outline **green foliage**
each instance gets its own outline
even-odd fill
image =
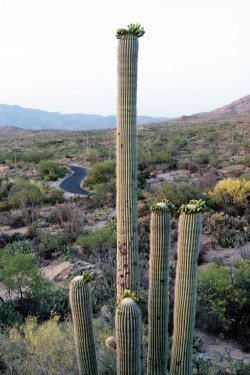
[[[64,248],[66,247],[65,242],[65,238],[63,234],[62,233],[58,233],[53,235],[48,232],[39,232],[36,238],[35,239],[35,249],[39,256],[40,256],[46,259],[51,259],[53,253],[65,254]]]
[[[38,175],[43,179],[47,181],[54,181],[58,179],[59,178],[63,177],[67,174],[67,170],[66,167],[61,165],[61,164],[54,161],[48,160],[43,160],[39,162],[38,167]]]
[[[19,179],[12,187],[9,194],[8,199],[9,204],[13,207],[20,207],[20,204],[22,204],[29,207],[38,206],[44,203],[45,202],[45,198],[43,194],[39,188],[34,182],[35,181],[29,181],[21,179]]]
[[[19,254],[17,253],[25,254],[32,253],[33,251],[32,245],[27,241],[15,241],[9,244],[8,244],[3,248],[2,253],[12,255]]]
[[[195,150],[193,158],[194,162],[199,163],[197,164],[205,165],[209,163],[212,153],[212,151],[207,149],[204,149],[196,151]]]
[[[107,160],[109,161],[95,163],[92,168],[87,171],[87,175],[85,179],[84,180],[84,186],[92,190],[95,190],[95,186],[100,184],[107,183],[112,179],[115,177],[115,170],[116,166],[115,162],[111,161]]]
[[[221,330],[225,332],[230,332],[238,326],[242,328],[246,323],[243,317],[248,315],[247,311],[249,311],[250,307],[250,261],[241,259],[235,263],[234,267],[229,268],[224,266],[218,266],[214,264],[209,264],[204,271],[199,273],[198,282],[198,318],[204,313],[204,325],[209,329],[217,332]]]
[[[2,254],[1,259],[0,280],[5,286],[8,291],[17,295],[22,304],[24,298],[31,298],[38,301],[43,299],[45,293],[50,284],[50,282],[45,279],[40,272],[38,268],[37,260],[30,254],[26,254],[18,253],[14,255],[6,254]]]
[[[71,322],[67,321],[63,323],[59,323],[59,315],[52,315],[49,320],[40,325],[35,317],[31,317],[27,318],[24,324],[19,329],[15,327],[11,328],[5,332],[0,334],[0,346],[1,358],[6,368],[1,370],[1,374],[14,374],[18,375],[29,374],[35,375],[50,374],[60,374],[69,375],[77,373],[77,367],[72,326]]]
[[[223,212],[208,214],[204,219],[204,230],[206,234],[212,235],[213,239],[215,243],[223,247],[232,247],[236,248],[250,240],[250,229],[249,225],[247,221],[244,217],[233,217]]]
[[[97,256],[101,256],[108,252],[116,249],[116,232],[114,228],[110,228],[110,226],[106,226],[106,227],[93,230],[88,233],[80,235],[77,240],[77,244],[82,246],[85,255],[89,255],[93,254]]]
[[[165,182],[161,184],[160,184],[156,191],[154,201],[157,200],[158,202],[167,197],[167,199],[171,201],[175,206],[179,207],[183,204],[188,204],[189,200],[195,199],[200,200],[200,199],[204,200],[208,205],[209,203],[209,199],[205,196],[198,190],[189,186],[187,183],[181,183]]]
[[[127,35],[132,35],[138,37],[138,38],[144,35],[145,33],[145,31],[143,27],[138,23],[134,24],[129,24],[127,29],[122,28],[117,30],[116,37],[117,39],[121,39],[123,37]]]

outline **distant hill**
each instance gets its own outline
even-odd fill
[[[106,128],[112,128],[116,127],[116,116],[104,116],[88,114],[61,114],[57,112],[49,112],[36,109],[29,109],[14,105],[10,105],[0,104],[0,127],[5,126],[10,126],[33,130],[45,129],[62,130],[78,130]],[[154,118],[146,116],[138,116],[137,121],[138,125],[153,122],[161,122],[169,119],[162,117]]]
[[[229,104],[214,110],[213,111],[200,113],[188,116],[184,116],[165,122],[168,124],[175,123],[194,123],[192,124],[198,123],[200,124],[214,122],[230,120],[234,120],[249,119],[250,117],[250,95],[241,98]],[[165,120],[161,123],[164,124]]]

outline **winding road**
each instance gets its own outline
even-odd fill
[[[84,177],[86,176],[87,170],[86,168],[78,166],[71,166],[70,164],[69,168],[72,170],[73,174],[64,180],[63,180],[59,186],[59,187],[67,192],[78,195],[86,196],[90,193],[82,189],[80,185]]]

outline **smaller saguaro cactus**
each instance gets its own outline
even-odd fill
[[[168,295],[168,270],[170,243],[171,221],[171,216],[170,212],[174,207],[169,201],[165,200],[151,207],[150,238],[150,252],[149,275],[148,319],[149,329],[148,349],[147,368],[147,375],[163,375],[167,374],[168,349],[168,316],[169,312]]]
[[[71,281],[70,288],[69,297],[72,315],[74,330],[79,371],[79,375],[98,375],[97,361],[96,356],[95,344],[92,321],[92,311],[89,287],[88,283],[92,278],[91,274],[84,272],[82,276],[77,276]]]
[[[117,375],[141,375],[141,312],[139,307],[137,303],[131,297],[126,297],[119,302],[117,306],[115,319],[116,321],[116,340],[117,350],[116,348],[117,356]]]
[[[174,326],[173,341],[171,357],[170,375],[192,375],[192,369],[193,335],[194,330],[196,303],[197,277],[197,261],[200,244],[200,240],[202,225],[202,214],[205,210],[205,202],[201,201],[193,200],[186,205],[182,205],[180,209],[178,248],[177,250],[178,254],[175,291],[174,314]]]

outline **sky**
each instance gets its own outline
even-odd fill
[[[63,113],[74,113],[97,114],[106,116],[116,114],[117,98],[117,40],[115,36],[117,28],[126,28],[129,23],[140,23],[147,33],[139,40],[137,111],[139,115],[174,117],[208,111],[228,104],[250,93],[250,0],[78,0],[0,0],[0,103]]]

